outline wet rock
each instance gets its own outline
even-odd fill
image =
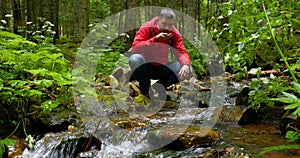
[[[193,126],[177,125],[174,125],[170,126],[166,127],[168,128],[160,129],[156,130],[149,133],[149,142],[153,145],[158,147],[162,147],[163,146],[170,149],[180,150],[198,146],[206,146],[211,145],[216,142],[220,138],[219,133],[212,129],[208,127],[202,126]]]
[[[250,108],[246,108],[248,109],[245,109],[239,121],[238,122],[239,125],[246,125],[254,123],[257,121],[257,114],[255,110]]]
[[[53,133],[49,133],[45,134],[43,138],[37,141],[34,151],[30,151],[26,149],[24,151],[22,157],[73,157],[77,157],[79,153],[94,149],[100,150],[101,148],[101,144],[102,144],[98,139],[94,137],[79,131],[73,133],[69,132]]]
[[[258,123],[272,125],[278,125],[280,123],[281,119],[285,112],[284,107],[274,106],[275,107],[267,106],[263,106],[258,110],[257,119]]]
[[[178,103],[177,103],[173,101],[166,101],[163,107],[165,109],[174,109],[178,107],[179,106]]]
[[[241,91],[237,94],[236,99],[236,105],[239,106],[241,105],[246,106],[248,105],[248,101],[249,97],[248,93],[250,92],[250,88],[246,86],[244,87],[243,87]]]
[[[283,115],[285,111],[284,111],[283,107],[274,106],[274,107],[267,106],[263,106],[257,111],[253,110],[255,109],[248,108],[244,111],[242,116],[240,120],[239,119],[238,124],[242,125],[246,125],[254,123],[264,124],[273,125],[278,125],[280,122]]]
[[[58,108],[48,113],[40,113],[38,117],[33,119],[35,120],[34,123],[30,126],[27,128],[30,130],[32,130],[39,133],[54,132],[64,131],[67,130],[69,125],[78,123],[79,117],[77,113],[68,109],[62,108]]]
[[[283,117],[280,121],[279,126],[279,128],[282,134],[285,135],[287,131],[295,131],[296,129],[300,129],[300,122],[299,118],[296,117],[292,115],[290,111],[286,111],[285,115]]]
[[[145,120],[138,119],[134,119],[129,117],[125,118],[115,118],[112,120],[114,124],[121,128],[131,131],[132,130],[135,128],[147,128],[149,126],[147,121]]]
[[[242,116],[243,112],[243,108],[242,106],[226,105],[224,106],[223,107],[221,113],[219,117],[219,120],[226,122],[238,122]]]
[[[112,74],[113,77],[117,80],[119,84],[124,85],[125,85],[126,82],[129,81],[130,76],[131,72],[129,68],[123,68],[120,67],[116,68]]]
[[[220,149],[218,149],[208,148],[207,151],[203,154],[195,156],[198,158],[217,158],[221,157],[238,158],[245,158],[252,157],[246,153],[245,154],[243,153],[239,153],[242,151],[237,151],[239,150],[233,147],[230,148]]]

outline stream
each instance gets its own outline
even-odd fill
[[[181,97],[179,102],[167,102],[153,101],[154,107],[149,106],[147,109],[126,109],[122,103],[108,105],[104,102],[98,102],[93,99],[85,98],[79,111],[81,113],[82,127],[78,129],[46,134],[36,142],[35,150],[31,151],[25,149],[22,155],[17,157],[26,158],[70,158],[74,157],[117,158],[129,158],[133,157],[138,158],[161,158],[166,157],[175,158],[179,157],[188,158],[230,157],[245,158],[253,157],[292,158],[300,156],[300,150],[273,151],[258,157],[258,153],[262,151],[262,148],[275,145],[289,144],[276,125],[251,124],[242,126],[237,123],[243,112],[245,107],[235,105],[235,98],[230,95],[241,90],[243,83],[232,83],[228,84],[216,78],[215,78],[204,85],[210,87],[212,91],[198,91],[194,96],[186,95]],[[206,103],[208,107],[199,107],[200,102],[201,105]],[[203,98],[198,100],[194,98]]]

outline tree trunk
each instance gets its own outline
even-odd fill
[[[150,5],[150,1],[148,0],[144,0],[144,5],[148,7],[145,8],[145,17],[146,21],[150,20],[152,18],[151,15],[151,10],[149,9],[151,9]]]
[[[23,25],[24,27],[23,22],[23,21],[21,13],[21,5],[20,0],[12,0],[11,3],[12,1],[13,15],[14,22],[13,27],[13,31],[16,35],[17,34],[21,35],[21,32],[19,32],[19,28],[20,30]]]
[[[184,28],[184,33],[187,38],[189,39],[193,39],[194,33],[196,33],[195,16],[196,15],[195,12],[196,9],[195,8],[196,5],[194,0],[188,0],[187,13],[190,17],[187,17],[186,20],[186,26],[187,26],[185,30]]]
[[[53,43],[56,44],[56,40],[59,39],[59,25],[58,27],[59,23],[59,0],[53,0],[51,1],[53,5],[52,6],[50,20],[54,25],[53,31],[55,31],[55,33],[53,37]]]
[[[127,31],[127,32],[130,37],[130,41],[133,41],[135,34],[137,26],[136,25],[136,19],[137,15],[132,11],[126,11],[125,24],[125,28],[123,29],[128,30],[130,31]],[[136,3],[135,0],[130,1],[128,0],[126,2],[126,9],[129,9],[135,7]]]
[[[172,8],[170,9],[175,9],[175,4],[174,0],[167,0],[167,7]]]
[[[11,5],[10,0],[1,0],[0,5],[0,20],[5,20],[6,22],[6,24],[2,23],[0,23],[0,26],[4,26],[7,30],[10,25],[11,18],[10,20],[10,18],[5,16],[6,15],[11,14]]]
[[[150,16],[151,14],[151,18],[158,15],[159,13],[159,11],[157,7],[159,6],[159,0],[152,0],[152,5],[150,6],[153,6],[151,10],[152,10],[152,14],[151,12]]]
[[[76,0],[74,1],[75,9],[75,15],[74,32],[74,42],[81,42],[84,37],[85,37],[89,30],[88,28],[89,22],[89,7],[90,1],[88,0]]]
[[[199,32],[197,33],[199,40],[201,37],[201,30],[202,32],[201,27],[201,0],[198,0],[197,7],[197,19],[198,25],[196,26],[198,26],[197,30],[198,29],[197,31]]]

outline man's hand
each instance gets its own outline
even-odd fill
[[[174,35],[171,33],[160,33],[155,37],[159,40],[168,40]]]
[[[188,76],[190,72],[189,73],[190,70],[188,65],[183,65],[179,72],[180,81],[181,80],[182,80],[188,77]]]

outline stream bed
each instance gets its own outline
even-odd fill
[[[145,109],[140,107],[136,108],[127,108],[124,104],[130,106],[122,99],[116,104],[108,104],[87,98],[82,99],[81,105],[85,105],[78,110],[81,115],[82,126],[71,128],[67,131],[46,133],[37,141],[34,150],[25,149],[22,155],[16,156],[20,158],[72,158],[80,157],[85,158],[89,157],[102,158],[162,158],[166,157],[171,158],[198,158],[223,157],[246,158],[254,157],[291,158],[300,157],[300,150],[292,150],[276,151],[270,152],[262,156],[258,155],[262,148],[277,145],[290,144],[281,133],[277,125],[273,124],[261,124],[239,125],[238,122],[246,107],[235,105],[235,99],[233,94],[241,90],[243,84],[234,83],[229,85],[217,79],[211,81],[207,85],[212,90],[188,94],[181,96],[180,101],[165,101],[167,102],[154,101],[150,102],[155,106],[149,106]],[[198,100],[194,98],[202,98]]]

